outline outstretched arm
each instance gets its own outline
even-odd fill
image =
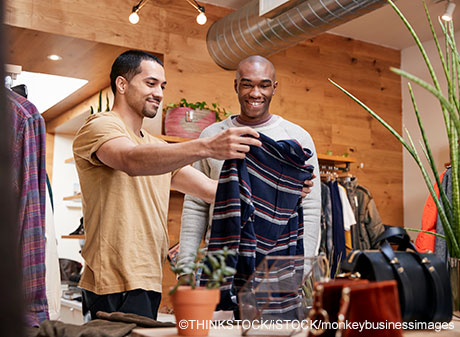
[[[250,150],[250,146],[261,146],[260,141],[256,139],[259,134],[250,127],[242,127],[240,128],[233,128],[225,130],[212,137],[202,138],[186,142],[173,144],[148,144],[136,145],[126,137],[122,137],[111,139],[100,146],[96,153],[99,160],[106,165],[114,169],[123,171],[132,176],[145,175],[157,175],[167,173],[197,161],[208,157],[222,160],[236,158],[245,158],[245,154]],[[243,135],[249,135],[253,137],[247,137]]]
[[[178,171],[174,176],[171,182],[171,187],[185,194],[194,196],[199,198],[209,204],[213,203],[215,198],[218,182],[209,178],[204,174],[196,169],[190,166],[185,166]]]

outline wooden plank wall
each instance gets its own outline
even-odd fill
[[[327,81],[331,78],[350,90],[376,111],[398,130],[401,130],[401,90],[400,79],[389,71],[389,66],[398,67],[400,63],[399,51],[328,34],[324,34],[268,58],[275,64],[280,85],[272,102],[271,111],[302,126],[310,132],[314,139],[319,153],[331,151],[337,156],[346,152],[359,160],[350,170],[373,195],[385,224],[403,226],[402,173],[402,148],[383,127],[342,93]],[[238,102],[233,89],[234,72],[221,69],[212,60],[207,52],[205,40],[206,32],[213,21],[229,13],[226,9],[206,5],[208,23],[202,27],[195,23],[196,12],[184,1],[161,0],[147,3],[140,13],[141,21],[135,26],[128,23],[127,18],[135,1],[107,0],[81,0],[77,2],[70,0],[28,0],[16,1],[8,0],[6,4],[5,22],[10,25],[50,32],[58,31],[65,35],[132,48],[144,49],[164,55],[165,66],[168,83],[164,103],[175,103],[184,97],[190,101],[204,100],[210,103],[218,103],[234,112],[238,112]],[[178,240],[181,196],[175,196],[172,200],[169,220],[171,244]],[[175,280],[167,267],[164,284],[165,291]],[[170,303],[165,295],[165,304]]]

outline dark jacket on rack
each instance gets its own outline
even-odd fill
[[[447,248],[446,240],[442,238],[435,236],[435,246],[434,253],[444,261],[448,261],[449,254]],[[441,182],[441,187],[446,193],[448,199],[452,204],[452,169],[449,167],[445,172]],[[436,233],[443,235],[445,234],[441,220],[438,213],[436,223]],[[440,200],[440,203],[443,204],[442,200]]]
[[[353,249],[370,249],[373,245],[377,237],[385,230],[381,220],[380,216],[373,198],[370,192],[365,188],[358,184],[357,178],[353,177],[350,181],[342,183],[346,189],[348,198],[355,215],[356,223],[353,227],[352,232]]]

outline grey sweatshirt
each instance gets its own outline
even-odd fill
[[[305,148],[309,148],[314,154],[306,163],[314,166],[314,172],[316,176],[312,190],[303,200],[302,204],[304,212],[304,252],[307,257],[315,256],[318,252],[320,235],[321,193],[320,175],[319,172],[317,155],[313,140],[308,132],[303,129],[299,126],[286,120],[279,116],[273,115],[271,119],[263,124],[252,127],[257,131],[275,140],[291,139],[295,139]],[[184,201],[182,217],[180,240],[180,250],[178,262],[183,262],[193,260],[200,245],[202,239],[206,232],[205,243],[207,248],[210,234],[210,225],[212,222],[213,205],[210,205],[199,199],[186,194]],[[223,161],[209,158],[196,162],[193,166],[212,179],[218,180],[223,163]],[[235,119],[236,116],[232,116],[221,122],[215,123],[203,130],[200,137],[208,137],[213,136],[222,131],[231,127],[243,126],[238,123]]]

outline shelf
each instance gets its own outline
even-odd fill
[[[318,154],[318,160],[320,164],[324,165],[328,165],[344,169],[346,171],[350,170],[349,169],[349,164],[358,161],[354,158],[350,157],[338,156],[322,154]]]
[[[63,197],[63,200],[67,201],[70,200],[81,199],[82,196],[81,193],[76,194],[71,196]]]
[[[75,161],[73,157],[67,159],[63,162],[66,163],[74,163]]]
[[[64,239],[83,239],[83,240],[85,239],[85,235],[83,234],[76,234],[74,235],[62,235],[61,238]]]

